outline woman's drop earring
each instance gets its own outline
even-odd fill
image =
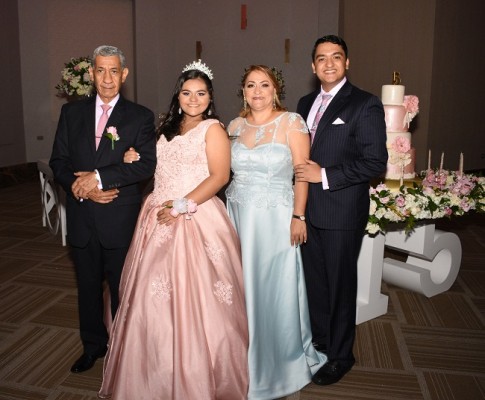
[[[180,107],[178,109],[178,113],[179,115],[182,114],[182,111]]]

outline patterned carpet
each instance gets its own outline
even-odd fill
[[[383,283],[383,293],[389,296],[388,314],[358,326],[355,348],[357,363],[350,373],[339,383],[323,388],[312,384],[287,399],[314,400],[326,399],[341,400],[387,400],[391,399],[466,400],[485,399],[485,215],[473,214],[452,220],[439,221],[438,228],[457,233],[462,242],[463,251],[462,267],[455,283],[449,291],[429,299],[421,295]],[[0,188],[0,400],[30,399],[67,400],[83,400],[94,399],[101,382],[102,361],[98,361],[93,370],[80,374],[71,374],[68,370],[81,351],[77,328],[76,286],[72,265],[66,248],[62,247],[60,235],[54,236],[42,225],[39,182],[32,181]]]

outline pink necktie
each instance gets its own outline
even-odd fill
[[[323,94],[321,97],[321,103],[317,111],[312,127],[310,131],[311,135],[311,141],[313,144],[314,137],[320,120],[325,110],[328,103],[332,97],[331,95],[327,94]]]
[[[110,105],[104,104],[100,106],[103,110],[103,112],[98,122],[97,128],[96,131],[96,148],[97,150],[101,139],[109,117],[108,115],[108,111],[111,107]]]

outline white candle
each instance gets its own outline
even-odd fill
[[[440,173],[443,169],[444,159],[444,152],[442,152],[441,157],[440,166],[439,170],[440,168]]]
[[[431,151],[429,148],[428,155],[428,165],[427,170],[429,171],[431,168]]]
[[[463,173],[463,162],[464,160],[463,161],[464,156],[463,158],[463,154],[461,151],[460,155],[459,166],[459,174],[462,175]]]

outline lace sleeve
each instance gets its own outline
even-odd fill
[[[288,128],[286,129],[287,137],[287,143],[289,143],[289,139],[290,135],[302,134],[307,135],[310,133],[304,120],[299,114],[295,113],[289,113],[288,120]]]
[[[227,128],[227,131],[231,139],[234,139],[240,136],[241,130],[241,125],[242,119],[243,118],[239,117],[238,118],[231,120]]]
[[[290,113],[289,120],[289,131],[296,131],[304,134],[308,134],[310,132],[309,131],[306,124],[304,120],[299,114],[295,113]]]

